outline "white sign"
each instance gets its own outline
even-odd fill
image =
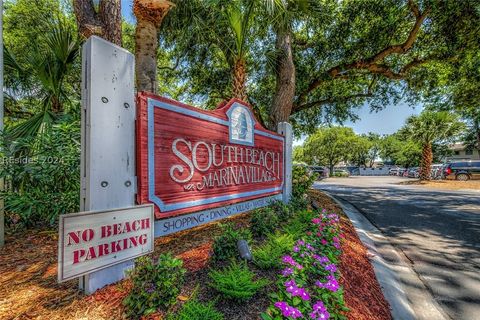
[[[59,225],[58,276],[58,281],[63,282],[107,267],[112,265],[144,255],[153,251],[154,245],[154,217],[153,204],[120,209],[74,213],[60,216]]]

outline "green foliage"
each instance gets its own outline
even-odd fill
[[[356,138],[356,136],[352,129],[347,127],[326,127],[318,129],[315,133],[308,137],[304,145],[305,149],[304,155],[309,159],[309,163],[316,165],[327,165],[331,171],[335,165],[337,165],[340,161],[349,159],[351,151],[351,141]]]
[[[162,254],[155,265],[151,258],[146,256],[136,259],[135,269],[131,271],[130,276],[133,286],[128,296],[124,299],[124,303],[126,310],[126,315],[130,318],[139,319],[144,315],[148,315],[153,313],[160,309],[167,309],[175,303],[184,281],[184,275],[186,271],[183,267],[182,260],[175,258],[170,254]]]
[[[293,207],[289,204],[285,204],[284,202],[280,201],[273,201],[269,206],[275,211],[278,218],[280,222],[285,222],[287,221],[294,215],[295,211]]]
[[[278,212],[268,205],[267,207],[257,209],[252,213],[251,222],[251,227],[252,233],[256,236],[264,236],[272,232],[277,228],[280,221]]]
[[[257,247],[253,250],[254,261],[257,266],[262,269],[281,268],[281,257],[286,253],[293,247],[294,243],[294,239],[290,234],[286,233],[284,234],[278,232],[274,234],[270,234],[264,244]]]
[[[303,235],[307,230],[310,222],[315,216],[313,212],[304,208],[297,211],[295,215],[283,229],[287,233],[295,239],[297,239]]]
[[[249,229],[238,227],[236,227],[233,223],[229,222],[221,225],[222,229],[222,234],[218,236],[214,239],[213,248],[213,254],[212,258],[217,261],[227,260],[234,257],[238,256],[237,244],[238,240],[242,239],[250,242],[252,237]]]
[[[172,317],[172,320],[224,320],[223,314],[216,310],[214,306],[214,302],[212,301],[205,303],[200,302],[195,298],[186,302],[182,307],[180,311],[177,316]]]
[[[295,95],[291,119],[297,134],[314,132],[320,123],[357,119],[356,110],[367,102],[373,110],[380,110],[405,98],[413,103],[425,98],[447,101],[451,105],[478,107],[478,41],[480,30],[476,28],[480,14],[474,4],[466,5],[460,1],[417,1],[373,0],[329,1],[256,1],[246,36],[242,36],[249,78],[247,85],[249,101],[263,113],[264,119],[270,119],[272,95],[275,91],[278,54],[275,43],[278,31],[287,32],[292,40],[293,61],[296,71]],[[246,33],[235,32],[225,23],[229,9],[241,1],[207,1],[194,0],[181,2],[167,16],[161,31],[161,47],[176,51],[177,55],[171,57],[173,65],[179,56],[182,60],[177,69],[188,81],[177,85],[186,89],[184,93],[185,100],[198,101],[214,108],[216,102],[230,96],[229,66],[223,53],[235,47],[235,36]],[[404,45],[408,39],[414,40],[412,47]],[[417,19],[420,23],[420,29],[413,28]],[[245,15],[246,1],[240,11]],[[417,17],[416,10],[427,17]],[[465,95],[461,88],[469,89]]]
[[[268,281],[264,279],[254,280],[255,273],[249,270],[246,263],[237,263],[236,261],[232,261],[232,263],[227,267],[219,271],[213,269],[209,274],[212,281],[209,285],[225,297],[229,299],[243,301],[251,298],[262,288],[268,284]]]
[[[331,175],[334,177],[347,177],[349,176],[348,172],[338,171],[333,171],[335,172]]]
[[[451,141],[457,137],[461,133],[464,128],[464,124],[459,119],[458,115],[444,111],[436,112],[427,110],[422,112],[419,116],[412,116],[407,119],[405,127],[403,129],[408,137],[421,143],[422,145],[437,142]]]
[[[292,168],[292,197],[295,199],[302,199],[306,193],[313,185],[317,178],[316,174],[312,173],[306,166],[294,165]]]
[[[41,225],[53,226],[56,222],[58,215],[78,211],[80,191],[80,130],[78,122],[63,122],[53,126],[42,135],[11,140],[8,135],[3,137],[3,163],[1,167],[0,176],[4,177],[6,184],[6,189],[3,194],[5,201],[6,223],[14,229],[23,226],[31,227]]]

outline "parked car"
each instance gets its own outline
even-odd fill
[[[413,167],[408,170],[407,176],[410,178],[418,178],[419,176],[419,168],[417,167]]]
[[[442,178],[442,174],[444,169],[443,167],[445,166],[442,164],[432,164],[431,167],[431,178],[437,180]]]
[[[400,168],[391,168],[389,171],[389,175],[398,175],[398,172]]]
[[[389,171],[389,175],[398,176],[403,176],[403,173],[408,169],[402,168],[396,167],[398,168],[391,168]]]
[[[465,161],[461,161],[448,163],[444,168],[443,175],[445,179],[454,180],[466,181],[472,179],[480,179],[480,160],[467,160]]]
[[[328,169],[324,167],[320,166],[311,166],[309,167],[311,171],[318,174],[318,179],[323,179],[328,177]]]

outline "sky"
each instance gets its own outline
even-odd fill
[[[396,105],[390,105],[386,107],[381,111],[377,112],[370,112],[368,104],[363,105],[361,109],[357,113],[360,119],[354,123],[352,122],[348,122],[344,123],[345,126],[352,127],[355,133],[359,134],[371,132],[382,134],[390,134],[395,132],[403,126],[407,118],[412,115],[417,115],[423,110],[422,106],[418,106],[412,107],[405,103],[401,102]]]
[[[346,126],[352,127],[357,134],[372,132],[382,134],[389,134],[393,133],[403,126],[406,119],[411,115],[420,113],[422,109],[421,105],[413,108],[404,103],[400,103],[396,105],[390,105],[378,112],[370,112],[368,104],[366,104],[358,110],[359,120],[354,123],[352,122],[347,122],[343,124]],[[132,12],[132,0],[121,0],[122,10],[122,14],[126,21],[133,23],[135,22],[135,18]],[[304,139],[299,139],[294,142],[294,145],[302,144]]]
[[[121,3],[122,15],[126,21],[131,23],[135,22],[135,18],[132,11],[132,4],[133,0],[121,0]]]

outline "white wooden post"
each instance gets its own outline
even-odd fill
[[[283,193],[283,202],[286,203],[290,202],[292,191],[292,154],[293,132],[292,127],[289,123],[285,122],[280,122],[278,126],[277,132],[281,134],[285,137],[285,144],[284,148],[285,152],[284,173],[284,185],[282,193]]]
[[[135,205],[135,118],[134,79],[134,56],[126,50],[100,38],[94,36],[89,38],[83,46],[82,61],[82,144],[81,167],[81,211],[101,210],[127,207]],[[125,277],[125,270],[133,267],[133,261],[128,261],[87,275],[80,278],[80,288],[89,294],[106,285],[120,280]]]

